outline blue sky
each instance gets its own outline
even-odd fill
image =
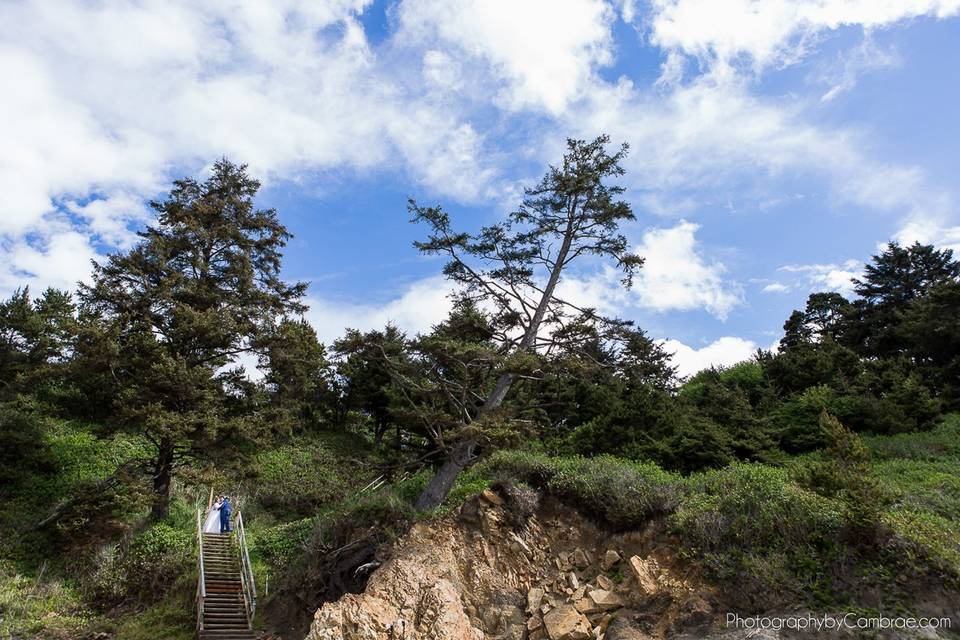
[[[886,240],[921,241],[960,248],[957,171],[960,142],[960,0],[582,0],[513,2],[450,0],[358,0],[188,3],[189,2],[0,3],[0,69],[8,89],[0,103],[0,189],[0,295],[24,285],[69,287],[89,274],[89,260],[131,244],[133,231],[151,220],[144,201],[163,193],[174,176],[199,175],[220,155],[245,163],[265,182],[259,204],[275,207],[296,237],[287,250],[286,277],[310,281],[310,319],[327,341],[348,325],[367,329],[392,320],[410,331],[426,329],[445,314],[447,286],[439,276],[441,262],[418,255],[410,243],[424,232],[407,222],[406,197],[445,205],[467,229],[498,220],[561,153],[565,136],[589,138],[603,132],[632,145],[623,183],[638,219],[624,231],[648,263],[631,294],[624,294],[600,264],[584,264],[565,283],[567,295],[636,322],[675,351],[683,373],[735,361],[776,342],[784,319],[812,290],[849,290],[849,280]]]

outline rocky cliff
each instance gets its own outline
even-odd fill
[[[372,575],[363,594],[349,594],[317,611],[307,640],[494,640],[567,640],[653,638],[707,629],[714,620],[714,594],[671,554],[669,541],[652,531],[613,535],[600,530],[569,508],[553,503],[539,505],[533,493],[507,488],[498,493],[489,490],[465,504],[457,514],[414,526],[395,546],[389,560]]]

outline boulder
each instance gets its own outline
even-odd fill
[[[550,640],[590,640],[592,636],[591,628],[587,619],[571,605],[565,604],[549,612],[542,620]]]
[[[621,561],[621,557],[619,553],[612,549],[608,549],[603,557],[601,561],[601,567],[603,571],[608,571]]]
[[[576,600],[573,604],[574,608],[579,612],[585,614],[591,614],[603,611],[588,595]]]
[[[532,613],[538,610],[543,600],[545,594],[544,589],[537,587],[529,589],[527,596],[527,612]]]
[[[588,597],[596,606],[596,610],[608,611],[623,607],[623,602],[615,592],[602,589],[595,589],[589,593]]]
[[[641,592],[649,597],[659,592],[659,585],[657,579],[658,568],[655,560],[651,559],[646,560],[642,559],[638,556],[632,556],[629,560],[629,566],[634,577]]]
[[[601,574],[596,577],[597,586],[601,589],[611,591],[616,587],[615,583],[605,575]]]

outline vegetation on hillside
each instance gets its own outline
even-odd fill
[[[786,320],[780,346],[741,363],[679,379],[662,345],[631,324],[557,299],[554,288],[574,258],[588,269],[613,260],[630,275],[643,261],[628,253],[618,225],[633,218],[616,184],[622,150],[609,156],[601,139],[569,142],[567,155],[506,221],[473,235],[458,233],[447,212],[410,203],[415,220],[429,225],[431,236],[417,247],[449,258],[445,273],[461,288],[449,316],[424,334],[408,335],[392,325],[368,332],[346,330],[342,338],[325,346],[302,316],[304,287],[281,280],[282,247],[289,237],[276,212],[254,207],[258,184],[242,167],[220,160],[207,181],[178,180],[136,245],[95,266],[93,281],[78,292],[19,290],[0,304],[0,635],[66,638],[99,631],[122,638],[191,636],[195,514],[213,486],[234,496],[249,526],[256,575],[268,603],[298,596],[303,609],[364,583],[355,570],[413,520],[445,513],[492,483],[521,483],[583,510],[612,530],[658,524],[688,559],[746,610],[802,603],[813,607],[870,606],[877,594],[909,610],[930,583],[958,592],[960,514],[960,264],[948,249],[891,243],[871,259],[849,300],[834,292],[816,292]],[[237,358],[253,354],[263,376],[246,376]],[[551,252],[550,237],[572,252],[561,258]]]

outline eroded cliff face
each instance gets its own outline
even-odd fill
[[[349,594],[317,611],[307,640],[470,640],[493,639],[567,640],[655,638],[707,628],[714,620],[712,592],[674,558],[667,542],[653,531],[614,535],[600,531],[570,508],[549,504],[530,508],[531,497],[490,491],[467,503],[456,515],[416,525],[395,546],[391,559],[373,573],[363,594]]]

